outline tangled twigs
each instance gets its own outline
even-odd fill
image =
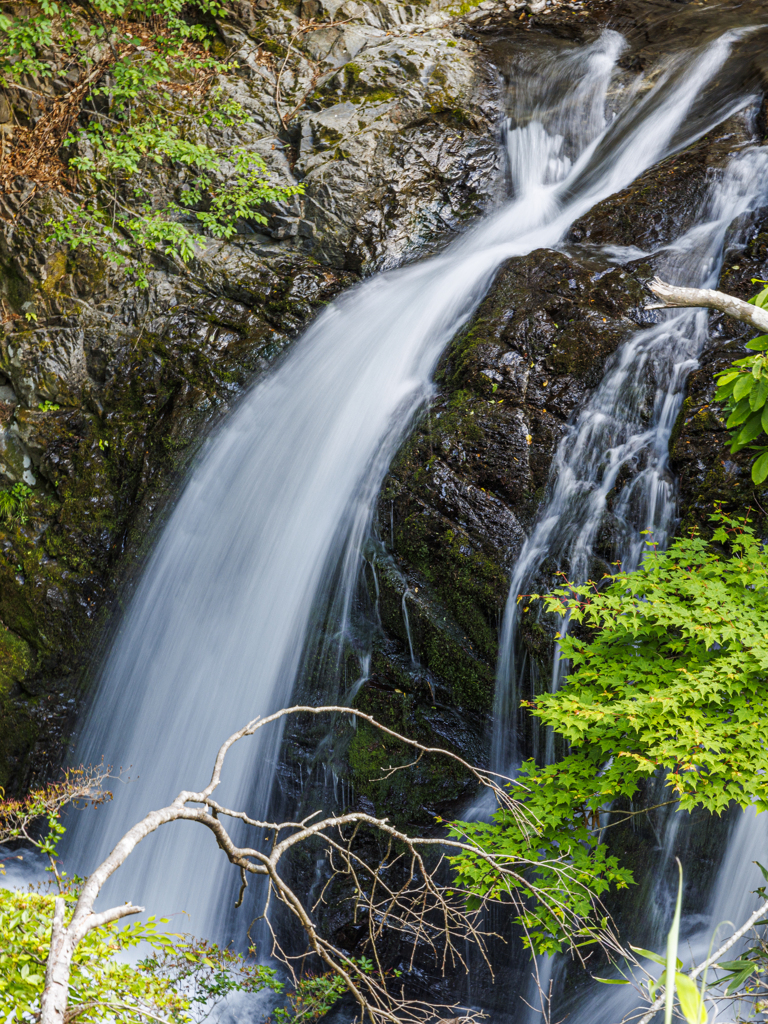
[[[577,940],[584,937],[584,923],[559,897],[558,885],[543,893],[530,878],[532,867],[544,865],[560,879],[573,882],[565,859],[541,861],[490,852],[464,838],[411,836],[369,813],[351,811],[318,818],[319,811],[299,822],[270,822],[253,819],[245,812],[225,807],[215,799],[227,753],[235,743],[286,716],[297,714],[334,714],[360,718],[395,740],[420,752],[450,758],[471,772],[479,783],[491,789],[499,803],[523,819],[526,814],[503,783],[449,751],[427,747],[378,723],[369,715],[347,707],[296,706],[250,722],[220,747],[208,786],[200,792],[182,791],[170,805],[151,812],[129,830],[84,884],[70,921],[65,924],[64,901],[57,899],[39,1024],[66,1024],[71,963],[79,942],[92,930],[142,910],[129,903],[96,914],[92,907],[103,885],[144,838],[165,823],[177,820],[195,821],[209,829],[229,861],[240,870],[239,905],[250,874],[266,880],[266,921],[272,897],[288,909],[306,934],[309,949],[357,1001],[362,1017],[374,1024],[420,1024],[477,1020],[479,1015],[458,1006],[440,1006],[409,998],[402,982],[389,978],[378,951],[385,933],[398,933],[411,947],[411,965],[417,953],[430,953],[444,974],[468,969],[467,944],[479,951],[489,967],[482,912],[485,901],[479,900],[470,911],[467,898],[476,895],[453,883],[444,885],[445,860],[469,852],[496,880],[494,890],[520,914],[532,896],[560,920],[575,950]],[[353,883],[353,915],[367,924],[369,950],[375,966],[370,971],[322,934],[314,916],[318,903],[309,908],[285,880],[281,866],[284,857],[297,846],[311,842],[324,847],[331,877]],[[228,817],[252,828],[261,836],[255,847],[236,845],[223,822]],[[365,857],[357,840],[363,830],[386,841],[385,857]],[[617,941],[608,927],[597,938],[609,950],[618,949]],[[282,953],[274,933],[274,953]]]
[[[7,798],[0,800],[0,844],[19,839],[30,839],[30,827],[33,821],[42,817],[54,817],[67,805],[77,803],[101,803],[110,798],[111,794],[103,789],[106,780],[113,777],[109,767],[102,764],[94,768],[68,768],[60,780],[50,784],[43,790],[36,790],[21,799]],[[4,795],[0,787],[0,797]]]
[[[15,150],[0,176],[0,188],[7,191],[14,177],[26,177],[38,184],[45,184],[63,190],[62,178],[65,170],[59,157],[59,152],[66,136],[78,116],[82,102],[88,92],[106,73],[114,63],[128,52],[127,48],[117,53],[111,50],[87,71],[83,71],[73,89],[61,98],[54,101],[49,111],[38,120],[34,127],[23,132]]]

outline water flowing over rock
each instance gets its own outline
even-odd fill
[[[439,256],[367,281],[331,306],[215,434],[165,527],[109,659],[79,749],[84,757],[109,746],[111,759],[133,763],[143,780],[111,808],[105,835],[90,844],[91,857],[155,794],[194,778],[219,737],[254,712],[286,703],[303,666],[354,663],[359,554],[370,528],[374,499],[409,423],[429,396],[432,371],[451,338],[464,325],[441,365],[427,415],[395,464],[379,503],[379,542],[393,547],[390,556],[372,552],[370,580],[384,632],[374,643],[370,671],[347,677],[348,697],[482,754],[493,699],[498,623],[510,569],[535,518],[566,423],[600,384],[612,353],[645,322],[643,281],[650,277],[652,257],[619,248],[555,249],[574,223],[649,167],[745,110],[737,142],[747,139],[754,96],[733,30],[678,58],[644,90],[630,85],[605,103],[625,41],[610,29],[586,46],[553,51],[542,92],[512,94],[507,152],[517,196]],[[220,909],[230,881],[190,889],[187,879],[215,873],[204,851],[169,833],[138,859],[130,879],[154,905],[186,906],[202,931],[230,927]],[[398,813],[418,817],[469,795],[461,777],[446,783],[440,795],[429,773],[411,781]],[[365,782],[388,751],[374,749],[361,729],[347,751],[358,793],[375,804],[381,794]],[[270,797],[270,773],[250,781],[256,765],[276,761],[276,745],[252,747],[237,797],[265,808]],[[159,864],[170,856],[179,868],[174,882],[161,878]],[[555,101],[566,90],[572,98],[561,115]],[[515,181],[515,166],[529,168],[527,179]],[[483,302],[483,294],[501,265],[494,288]],[[326,685],[313,670],[308,685]]]
[[[80,723],[74,758],[131,764],[138,779],[95,819],[73,823],[69,846],[85,871],[133,819],[179,787],[196,785],[220,740],[250,717],[305,698],[348,701],[419,738],[506,771],[524,756],[555,757],[554,744],[519,713],[519,699],[561,681],[552,639],[558,624],[529,616],[518,595],[549,586],[559,569],[584,578],[639,559],[644,528],[665,542],[679,524],[702,523],[716,498],[739,510],[768,500],[750,486],[746,456],[727,457],[711,379],[750,335],[718,316],[649,313],[646,284],[659,270],[750,297],[751,279],[768,277],[765,124],[766,37],[759,3],[727,4],[716,14],[664,0],[535,6],[486,3],[468,10],[303,0],[300,8],[238,3],[219,34],[242,68],[237,95],[252,114],[249,140],[287,182],[304,181],[306,194],[270,211],[269,226],[208,247],[186,276],[158,264],[143,294],[97,263],[55,252],[43,237],[57,200],[26,207],[3,235],[4,297],[14,310],[54,315],[64,294],[83,306],[59,328],[12,320],[0,341],[0,474],[35,489],[28,522],[3,533],[0,566],[0,786],[57,760],[54,720],[69,725],[99,637],[104,653],[87,718]],[[464,813],[476,798],[470,778],[421,763],[382,782],[397,750],[370,733],[302,723],[238,753],[227,798],[260,815],[281,803],[313,809],[318,799],[374,809],[401,823],[432,827],[435,815]],[[123,870],[119,885],[159,913],[188,910],[193,930],[219,938],[242,937],[248,925],[229,911],[234,885],[213,850],[171,830],[152,839]],[[707,923],[727,890],[724,831],[697,821],[673,827],[663,813],[636,831],[618,829],[610,842],[654,869],[637,900],[660,906],[672,854],[683,842],[700,852],[696,888]],[[505,962],[495,987],[478,967],[468,996],[502,1019],[522,1020],[514,1004],[529,971],[520,958]],[[361,940],[338,892],[324,922],[351,952]],[[119,581],[127,579],[124,614],[112,636],[105,629]],[[546,965],[567,1006],[576,978],[554,961]],[[607,996],[578,1011],[607,1024],[618,1006]],[[761,827],[744,816],[731,842],[760,843]],[[421,965],[424,990],[450,994],[452,984]],[[659,911],[644,942],[658,942],[666,917]],[[316,868],[308,860],[296,868],[310,886]]]
[[[3,695],[0,785],[24,786],[32,773],[47,773],[60,760],[62,731],[72,727],[77,688],[112,615],[117,589],[146,555],[146,538],[179,483],[200,438],[324,304],[354,279],[349,272],[414,256],[480,214],[498,193],[498,76],[477,44],[450,34],[451,15],[378,4],[301,15],[342,23],[335,29],[314,25],[305,54],[294,47],[300,11],[235,4],[229,21],[218,23],[220,56],[233,52],[242,74],[225,85],[251,117],[229,140],[261,153],[278,182],[305,181],[306,196],[268,209],[268,223],[262,231],[243,221],[240,234],[226,242],[207,240],[187,271],[156,258],[143,291],[124,272],[84,248],[66,254],[51,241],[49,223],[69,214],[68,200],[55,192],[43,193],[23,178],[3,200],[0,291],[5,318],[0,339],[0,486],[22,482],[34,488],[26,522],[8,531],[0,577],[2,617],[14,644],[27,644],[31,653],[22,679],[10,678]],[[41,109],[30,93],[10,90],[10,99],[20,119],[33,123]],[[178,181],[161,171],[152,184],[156,195],[173,198]],[[285,59],[292,45],[300,72],[293,75]],[[296,105],[301,116],[287,121],[288,105]]]

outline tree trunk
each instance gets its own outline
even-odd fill
[[[71,962],[74,950],[72,938],[64,926],[65,902],[60,896],[55,902],[51,941],[46,968],[45,986],[41,1002],[40,1024],[65,1024],[71,968]]]

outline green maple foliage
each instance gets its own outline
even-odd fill
[[[646,557],[638,571],[606,577],[602,584],[564,585],[542,598],[545,608],[587,628],[588,639],[570,635],[560,639],[562,657],[571,660],[572,672],[559,692],[543,694],[530,704],[533,714],[567,741],[569,753],[558,763],[542,767],[529,760],[518,773],[514,794],[528,812],[528,825],[507,810],[498,811],[490,823],[454,823],[454,831],[510,858],[539,856],[537,881],[550,902],[539,900],[519,917],[536,951],[553,952],[566,941],[558,899],[588,920],[590,908],[583,888],[568,889],[551,866],[562,859],[598,896],[611,886],[624,887],[633,879],[601,841],[601,816],[618,797],[633,798],[643,780],[663,772],[670,797],[682,810],[700,807],[719,814],[733,804],[768,809],[768,750],[764,728],[768,715],[768,553],[748,522],[717,512],[711,542],[697,533],[676,539],[667,551],[659,552],[650,540]],[[454,861],[460,883],[481,896],[496,894],[500,881],[481,858],[463,855]]]

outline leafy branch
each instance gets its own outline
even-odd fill
[[[15,147],[3,168],[3,181],[11,192],[15,175],[31,177],[37,184],[70,191],[78,180],[81,200],[69,214],[50,219],[50,239],[74,251],[85,247],[135,276],[140,287],[146,287],[153,256],[160,255],[183,268],[193,259],[203,235],[227,239],[234,234],[239,218],[264,225],[263,204],[284,202],[304,189],[273,181],[261,156],[241,146],[232,146],[230,138],[217,133],[246,124],[250,116],[240,103],[226,94],[226,84],[236,65],[215,59],[208,51],[213,34],[205,19],[225,13],[217,0],[88,0],[74,5],[42,0],[24,17],[0,13],[0,79],[9,89],[24,89],[21,78],[32,73],[44,80],[78,70],[77,84],[53,104],[32,129],[18,129]],[[161,176],[167,197],[158,201],[157,174]],[[60,156],[69,151],[66,168]]]
[[[527,832],[501,807],[490,822],[453,823],[454,833],[498,858],[538,855],[540,862],[531,868],[538,889],[548,893],[584,873],[596,895],[631,884],[632,876],[602,841],[602,823],[635,797],[643,781],[661,772],[680,810],[701,807],[720,814],[734,803],[763,810],[768,806],[768,751],[764,738],[764,722],[768,713],[768,552],[747,521],[716,512],[711,543],[695,532],[675,540],[666,552],[659,552],[651,540],[639,570],[605,577],[600,584],[563,585],[541,598],[545,610],[582,625],[587,636],[558,637],[561,657],[571,661],[572,671],[558,693],[544,693],[528,704],[533,714],[567,742],[568,754],[558,763],[542,766],[527,760],[516,775],[515,799],[527,812]],[[541,898],[521,917],[537,952],[557,952],[563,941],[559,915]],[[480,899],[495,892],[500,878],[474,854],[462,852],[454,860],[460,882]],[[572,869],[561,881],[548,875],[549,859],[559,855]],[[562,901],[580,913],[582,893],[562,888]]]

